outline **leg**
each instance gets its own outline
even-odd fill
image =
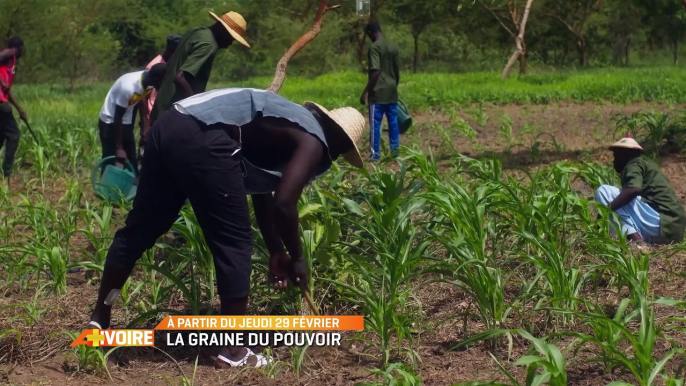
[[[383,111],[380,109],[380,105],[370,104],[369,107],[370,131],[370,145],[372,156],[371,155],[372,160],[378,160],[380,157],[380,143],[381,123],[383,116]]]
[[[152,140],[143,160],[145,167],[142,172],[137,194],[133,203],[133,207],[126,220],[125,226],[118,230],[108,252],[96,305],[90,320],[96,323],[106,330],[110,324],[111,307],[118,293],[130,275],[136,262],[147,249],[151,248],[159,237],[169,230],[174,222],[183,203],[185,197],[169,177],[162,166],[161,157],[157,138]],[[159,138],[160,127],[151,128]],[[161,120],[161,125],[166,122]]]
[[[399,133],[400,131],[398,121],[398,113],[397,115],[398,105],[396,104],[387,104],[385,113],[388,122],[389,130],[389,142],[391,151],[394,157],[398,157],[399,141]]]
[[[638,197],[628,204],[616,210],[621,220],[621,233],[625,235],[630,241],[639,241],[645,238],[659,235],[659,214]],[[620,194],[620,190],[616,187],[605,185],[601,185],[596,193],[596,201],[608,207],[612,201]],[[620,227],[616,222],[614,226]]]
[[[5,146],[5,156],[2,169],[5,178],[9,179],[11,174],[15,156],[19,144],[20,134],[18,126],[15,119],[10,109],[10,113],[0,113],[0,132],[2,132],[4,136]]]
[[[136,144],[135,137],[134,128],[133,124],[129,125],[123,125],[123,140],[124,150],[126,151],[128,160],[134,168],[134,173],[138,175],[138,159],[136,151]]]
[[[102,159],[112,156],[115,156],[116,152],[116,142],[114,136],[114,128],[112,124],[108,124],[99,119],[98,126],[100,139],[101,143],[102,151]],[[107,165],[115,163],[113,160],[103,164],[101,170],[101,174],[103,173]]]
[[[204,145],[197,149],[190,149],[193,154],[181,152],[175,155],[180,160],[169,163],[184,170],[177,184],[183,186],[196,215],[204,236],[213,255],[218,291],[221,302],[221,314],[226,315],[245,315],[250,287],[252,244],[252,234],[248,203],[239,158],[231,155],[238,146],[237,142],[230,138],[226,130],[203,128],[195,134],[189,133],[195,142]],[[219,355],[231,361],[240,361],[247,357],[248,365],[258,364],[258,357],[250,355],[245,347],[223,347]],[[220,358],[216,361],[219,366],[229,366],[226,361]]]

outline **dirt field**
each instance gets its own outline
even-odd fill
[[[484,106],[480,114],[488,118],[482,126],[474,113],[475,107],[466,108],[456,113],[476,130],[474,142],[455,134],[453,144],[458,150],[473,157],[494,155],[504,160],[507,165],[533,167],[564,159],[588,159],[608,163],[612,157],[603,149],[613,141],[613,114],[642,110],[677,111],[681,107],[655,104],[636,104],[628,106],[559,103],[545,106]],[[109,367],[114,383],[124,385],[177,385],[183,373],[189,378],[193,377],[195,357],[200,354],[195,381],[198,385],[234,384],[239,385],[347,385],[375,380],[366,369],[376,367],[378,359],[362,353],[363,346],[348,339],[341,349],[308,349],[305,367],[299,379],[286,366],[275,375],[256,370],[215,370],[212,366],[214,353],[183,349],[172,350],[168,352],[179,364],[174,363],[161,353],[151,349],[124,348],[117,351]],[[65,347],[69,339],[60,335],[49,337],[50,332],[65,330],[78,331],[87,320],[97,287],[88,283],[83,273],[70,274],[68,295],[58,300],[51,298],[39,301],[44,307],[52,307],[34,328],[19,327],[23,333],[21,346],[16,346],[11,338],[5,338],[0,345],[0,384],[35,385],[87,385],[112,383],[106,374],[74,373],[73,360]],[[424,385],[447,385],[460,381],[504,379],[484,345],[476,345],[462,351],[448,350],[463,338],[463,320],[453,316],[468,307],[462,294],[453,286],[435,284],[417,289],[423,308],[425,320],[417,337],[422,363],[420,373]],[[686,292],[686,256],[679,255],[652,263],[652,289],[657,295],[682,297]],[[436,154],[440,153],[441,139],[434,129],[434,125],[449,126],[455,119],[445,112],[426,112],[415,117],[416,126],[400,141],[417,143],[426,151],[430,146]],[[578,358],[569,364],[570,385],[604,385],[614,380],[629,378],[614,374],[604,374],[601,367],[584,364]],[[674,155],[660,160],[663,170],[677,192],[682,204],[686,204],[686,157]],[[32,300],[31,292],[20,296],[8,292],[0,301],[0,331],[9,327],[8,321],[13,311],[1,307],[14,303]],[[281,347],[274,350],[278,358],[289,364],[290,349]],[[478,321],[469,321],[468,333],[481,330]],[[521,356],[526,347],[516,343],[514,357]],[[504,117],[510,117],[512,130],[502,127]],[[503,350],[494,354],[502,361],[507,359],[507,353]],[[536,153],[532,151],[537,137],[539,142]],[[516,374],[522,375],[521,370],[509,365]],[[114,327],[121,315],[116,315],[113,322]]]

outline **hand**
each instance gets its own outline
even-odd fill
[[[280,290],[284,290],[287,288],[288,280],[288,275],[290,263],[290,260],[284,251],[270,256],[269,265],[269,276],[270,282],[274,288]]]
[[[307,291],[309,283],[309,279],[308,270],[304,261],[301,257],[297,259],[292,259],[291,262],[290,277],[293,284]]]
[[[19,112],[20,119],[24,121],[24,122],[28,122],[28,118],[27,115],[23,109],[20,109]]]
[[[366,91],[364,91],[361,96],[360,98],[360,102],[362,105],[366,105],[368,97],[368,92]]]
[[[125,165],[127,159],[127,155],[126,151],[122,148],[117,148],[115,154],[115,166],[121,168]]]
[[[139,147],[142,149],[144,149],[147,143],[146,140],[147,135],[141,135],[139,142]]]

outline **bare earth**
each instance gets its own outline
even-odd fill
[[[415,127],[401,139],[404,145],[418,144],[424,151],[430,149],[440,157],[442,139],[435,126],[454,127],[455,117],[461,117],[475,129],[476,133],[473,143],[454,129],[450,129],[453,145],[460,151],[473,157],[496,155],[507,163],[530,167],[565,159],[587,159],[607,163],[611,158],[603,149],[613,141],[614,124],[612,118],[614,114],[646,110],[667,111],[676,115],[681,107],[656,104],[634,104],[628,106],[562,103],[543,106],[484,106],[482,112],[487,119],[484,125],[479,125],[475,116],[476,107],[459,108],[452,115],[448,112],[426,112],[415,115]],[[291,363],[289,349],[282,347],[274,350],[276,356],[285,363],[276,375],[256,370],[216,370],[212,367],[214,351],[202,352],[192,349],[174,349],[167,352],[179,363],[174,363],[158,351],[150,349],[122,348],[114,354],[109,367],[114,383],[122,385],[178,385],[182,375],[193,378],[195,357],[199,355],[195,384],[202,385],[234,384],[239,385],[346,385],[375,380],[366,369],[376,367],[379,359],[362,353],[364,347],[346,338],[345,347],[337,349],[308,349],[304,367],[299,378],[286,364]],[[83,273],[70,274],[68,295],[58,299],[48,298],[38,300],[43,307],[52,307],[33,328],[17,326],[22,332],[22,343],[18,346],[12,336],[0,341],[0,384],[35,385],[87,385],[112,383],[106,373],[94,374],[75,372],[74,359],[67,346],[70,340],[63,335],[48,336],[54,332],[63,330],[76,331],[83,327],[97,290],[96,286],[88,283]],[[484,345],[476,345],[462,351],[448,350],[463,338],[463,319],[450,316],[465,310],[467,306],[462,293],[453,286],[435,284],[417,289],[425,318],[421,333],[416,336],[422,361],[420,373],[424,385],[445,385],[463,381],[504,379]],[[683,298],[686,293],[686,279],[683,274],[686,263],[686,255],[677,255],[653,262],[651,283],[655,294]],[[569,365],[570,385],[604,385],[614,380],[632,380],[623,374],[604,374],[600,367],[581,363],[581,358],[575,358]],[[672,156],[661,160],[662,167],[682,202],[686,205],[686,163],[682,156]],[[32,293],[20,295],[6,293],[0,300],[0,331],[10,327],[9,319],[15,311],[4,309],[5,305],[32,300]],[[467,333],[481,331],[477,320],[469,320]],[[506,350],[495,350],[494,354],[502,363],[507,361]],[[524,353],[526,346],[515,344],[514,359]],[[522,370],[508,365],[516,375],[522,376]],[[58,197],[64,193],[57,188],[52,194]],[[537,140],[539,150],[534,154],[532,149]],[[508,116],[513,130],[508,129]],[[119,313],[114,322],[123,318]]]

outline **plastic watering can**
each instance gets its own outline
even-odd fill
[[[399,131],[401,134],[406,132],[412,125],[413,121],[409,114],[406,104],[402,100],[398,100],[398,111],[397,115],[398,117]]]
[[[100,174],[102,165],[114,159],[115,155],[102,159],[94,168],[92,174],[92,184],[95,195],[102,199],[109,201],[121,201],[123,198],[130,201],[135,197],[136,193],[137,187],[133,185],[135,180],[135,171],[133,165],[127,161],[124,170],[110,164],[106,166],[104,173]]]

